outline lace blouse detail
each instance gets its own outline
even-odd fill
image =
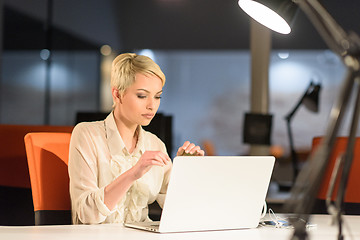
[[[149,186],[145,183],[143,178],[141,178],[134,182],[134,183],[127,193],[117,205],[116,210],[116,222],[137,222],[143,220],[144,210],[147,216],[149,193]],[[114,156],[111,160],[111,170],[114,179],[135,165],[138,160],[141,156],[141,153],[134,154],[136,155],[122,157],[120,156],[116,158]]]

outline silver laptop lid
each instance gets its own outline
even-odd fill
[[[176,157],[173,162],[173,167],[167,193],[161,218],[159,232],[166,232],[199,231],[247,228],[253,228],[258,226],[273,169],[275,158],[271,156],[214,156],[194,157]]]

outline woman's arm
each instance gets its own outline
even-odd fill
[[[97,128],[86,124],[79,124],[73,129],[70,145],[68,168],[70,180],[70,192],[72,208],[73,220],[74,224],[79,222],[89,224],[103,222],[111,212],[104,203],[104,188],[100,188],[98,182],[98,164],[97,159],[96,144],[93,139],[92,134],[97,132]]]
[[[130,168],[130,169],[122,174],[118,177],[111,183],[105,187],[104,196],[104,201],[106,205],[111,211],[116,205],[124,196],[134,182],[135,181],[140,178],[149,171],[152,166],[164,166],[170,164],[171,162],[170,158],[164,153],[160,151],[146,151],[140,158],[134,167]]]

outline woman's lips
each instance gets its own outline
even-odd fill
[[[154,114],[143,114],[142,116],[148,119],[152,119],[154,116]]]

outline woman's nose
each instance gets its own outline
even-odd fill
[[[148,109],[152,110],[154,107],[154,100],[150,98],[149,99],[147,103],[147,109]]]

